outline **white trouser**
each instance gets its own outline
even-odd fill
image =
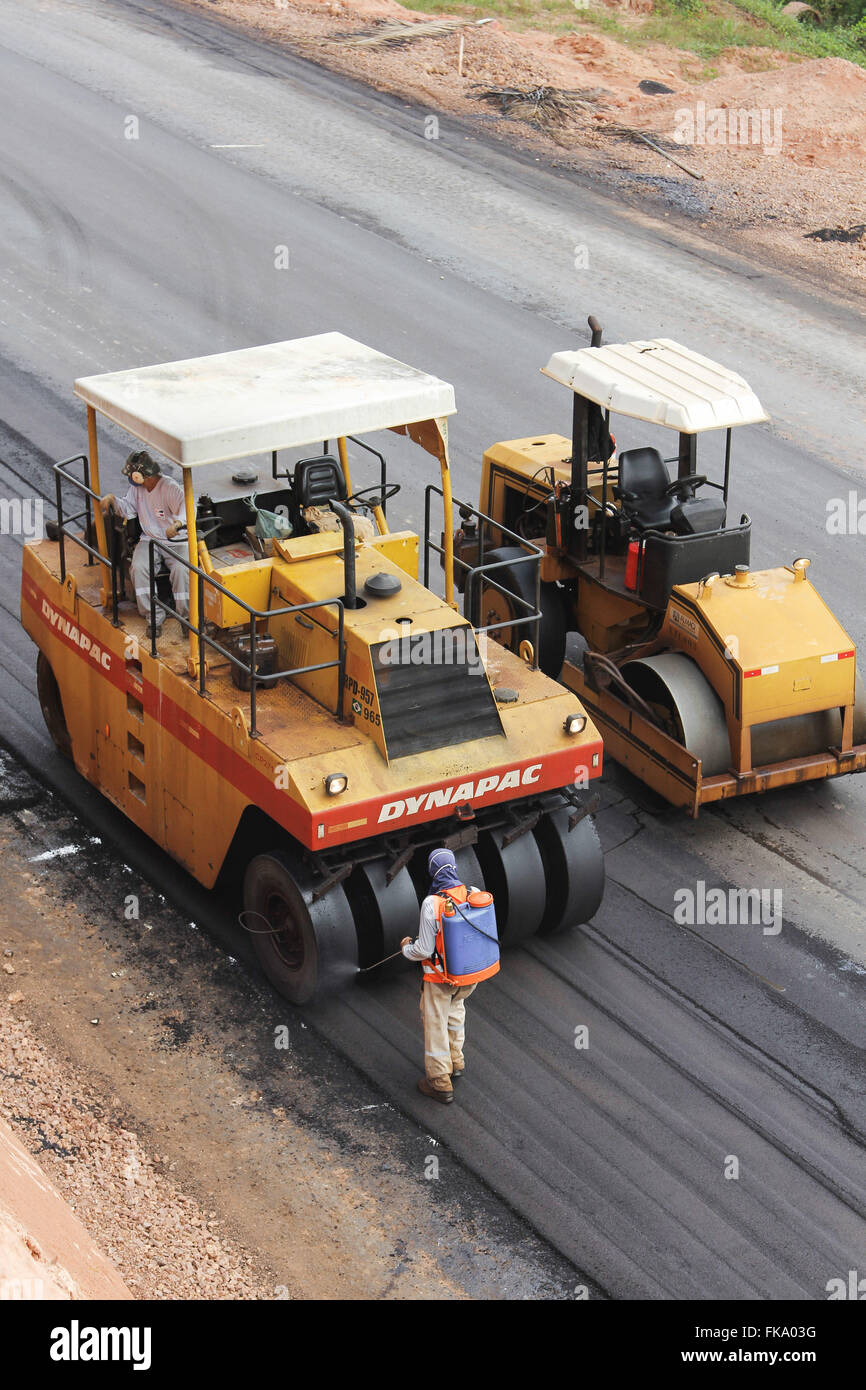
[[[187,617],[189,609],[189,570],[172,555],[166,554],[154,547],[154,570],[157,577],[166,567],[169,572],[175,605],[182,616]],[[150,620],[149,538],[142,537],[136,546],[132,559],[131,567],[138,613]],[[179,543],[164,542],[186,557],[187,549],[186,542]],[[157,624],[161,623],[165,616],[164,610],[157,608]]]
[[[450,1079],[453,1068],[464,1069],[463,1049],[465,1033],[465,1000],[475,989],[477,985],[457,986],[424,981],[420,1004],[424,1028],[425,1072],[428,1080]]]

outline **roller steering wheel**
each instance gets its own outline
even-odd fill
[[[691,474],[674,480],[664,489],[664,497],[676,496],[684,489],[687,493],[689,500],[693,498],[697,488],[705,484],[707,480],[707,475]]]
[[[402,486],[398,483],[391,483],[383,485],[375,484],[355,492],[347,498],[347,506],[358,502],[372,509],[384,506],[386,502],[398,494]],[[377,497],[373,500],[366,500],[369,493],[375,493]]]

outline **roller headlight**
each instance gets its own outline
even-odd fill
[[[581,733],[585,727],[587,722],[587,716],[582,714],[571,714],[566,717],[563,727],[566,734],[573,735]]]

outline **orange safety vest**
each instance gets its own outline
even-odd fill
[[[423,980],[427,982],[460,986],[476,983],[493,975],[499,971],[500,967],[498,960],[483,970],[474,972],[470,975],[455,975],[448,973],[445,952],[442,919],[450,898],[459,903],[464,903],[477,896],[493,902],[488,893],[475,889],[471,890],[464,885],[447,889],[447,896],[433,895],[436,899],[436,910],[437,928],[433,955],[423,962]],[[456,911],[452,905],[450,912]]]

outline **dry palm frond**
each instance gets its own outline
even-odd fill
[[[600,128],[607,134],[634,143],[640,143],[650,148],[657,154],[671,162],[698,181],[704,181],[704,175],[685,164],[670,148],[672,142],[664,137],[654,133],[648,134],[630,127],[609,123]]]
[[[426,38],[434,38],[446,36],[461,28],[476,27],[489,22],[489,20],[473,21],[457,18],[419,22],[384,22],[378,25],[374,29],[348,35],[340,36],[332,40],[345,46],[370,47],[388,44],[394,45]]]
[[[526,120],[549,133],[555,128],[565,126],[579,111],[597,108],[605,89],[566,90],[543,85],[532,88],[527,88],[473,84],[472,96],[479,100],[499,103],[501,115]]]

